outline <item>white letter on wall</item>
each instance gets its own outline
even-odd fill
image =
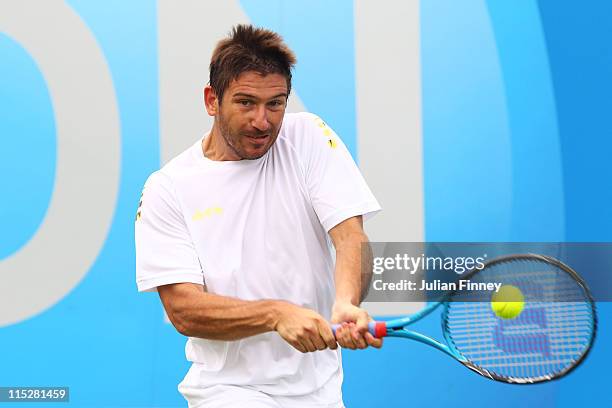
[[[380,2],[365,0],[355,0],[355,37],[357,116],[359,166],[382,206],[382,213],[367,223],[368,235],[372,241],[391,242],[422,242],[424,238],[424,213],[423,164],[421,121],[421,98],[419,1],[388,0]],[[382,315],[406,314],[421,306],[416,303],[389,302],[364,304],[371,314]]]
[[[0,262],[0,326],[12,324],[29,318],[49,308],[70,292],[89,270],[103,245],[111,223],[116,201],[119,179],[120,149],[120,130],[114,87],[106,60],[93,35],[77,14],[63,1],[54,0],[41,2],[19,1],[0,3],[0,30],[22,45],[37,63],[48,86],[55,116],[57,141],[56,177],[53,192],[46,215],[36,234],[17,252]]]

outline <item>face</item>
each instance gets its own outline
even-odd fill
[[[210,88],[207,93],[207,106],[209,113],[215,116],[215,127],[225,143],[225,155],[228,160],[255,159],[261,157],[268,151],[275,141],[280,130],[287,102],[287,85],[285,77],[279,74],[269,74],[264,76],[258,73],[249,71],[242,74],[228,86],[220,103]]]

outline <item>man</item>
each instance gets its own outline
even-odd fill
[[[192,366],[179,388],[191,406],[224,407],[343,407],[341,394],[342,372],[338,345],[352,349],[382,346],[366,329],[370,317],[359,305],[369,284],[370,272],[362,273],[361,245],[368,242],[362,227],[362,217],[380,209],[340,138],[319,118],[309,113],[284,114],[291,87],[291,69],[295,63],[294,55],[275,32],[239,24],[214,50],[210,66],[210,84],[204,91],[206,110],[215,120],[209,134],[147,179],[136,222],[137,282],[139,291],[157,290],[171,322],[179,332],[189,337],[185,353]],[[334,336],[329,322],[342,324]],[[362,261],[372,265],[366,255]]]

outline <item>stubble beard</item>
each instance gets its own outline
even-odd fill
[[[232,151],[235,154],[241,159],[245,159],[244,155],[237,146],[235,146],[229,127],[223,117],[220,113],[217,118],[219,126],[219,132],[224,140],[226,144]]]
[[[271,146],[262,153],[260,154],[250,155],[246,153],[243,149],[239,147],[239,142],[241,139],[241,135],[232,133],[227,123],[224,119],[222,114],[218,114],[219,131],[225,142],[234,153],[242,160],[255,160],[260,158],[264,156],[271,147]]]

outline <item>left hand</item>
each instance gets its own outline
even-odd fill
[[[381,347],[383,342],[381,338],[375,338],[368,330],[368,323],[372,320],[368,313],[363,309],[348,302],[336,301],[332,310],[332,323],[338,323],[342,325],[336,331],[336,339],[341,347],[351,349],[364,349],[369,346],[377,348]]]

